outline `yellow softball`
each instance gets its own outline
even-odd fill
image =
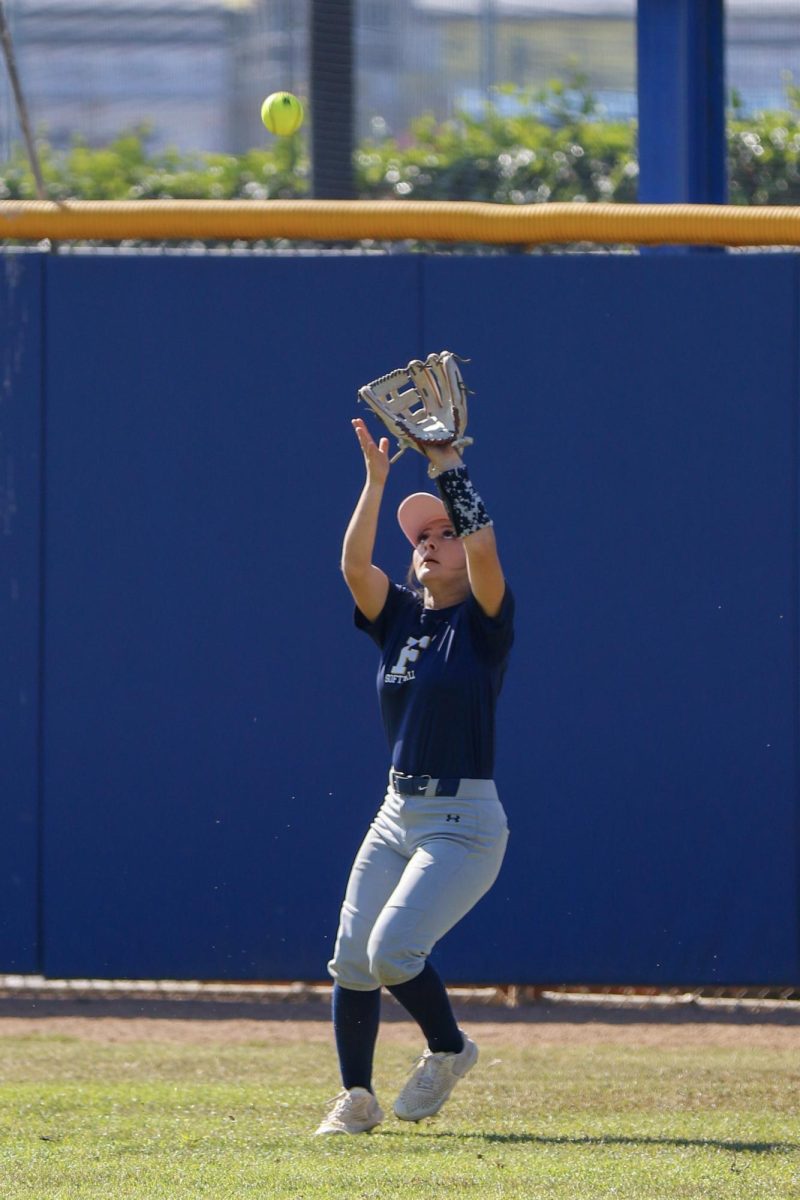
[[[266,97],[261,108],[261,118],[267,130],[276,135],[286,137],[295,133],[301,127],[304,117],[303,106],[296,96],[288,92],[276,92]]]

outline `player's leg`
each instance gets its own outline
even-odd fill
[[[371,975],[367,947],[372,927],[402,875],[407,859],[393,847],[391,830],[382,829],[380,817],[372,826],[360,848],[352,867],[342,907],[334,954],[327,968],[334,979],[332,1010],[334,1033],[344,1091],[317,1132],[357,1132],[374,1127],[383,1117],[372,1094],[372,1069],[380,1015],[380,983]]]
[[[370,977],[392,990],[420,976],[434,944],[469,912],[496,880],[505,852],[509,833],[502,807],[497,801],[441,798],[418,801],[415,814],[409,818],[406,844],[411,852],[394,889],[373,921],[367,944]]]
[[[496,879],[505,851],[508,834],[504,812],[497,801],[463,803],[451,801],[426,806],[417,824],[424,830],[397,886],[373,928],[368,947],[372,974],[382,982],[420,1025],[429,1046],[394,1108],[398,1117],[415,1120],[438,1111],[456,1084],[477,1060],[477,1046],[459,1030],[443,983],[428,959],[431,949],[485,894]]]
[[[368,945],[371,973],[385,985],[422,1028],[431,1052],[461,1051],[464,1042],[454,1018],[445,987],[428,957],[437,941],[460,921],[489,889],[497,877],[505,848],[505,838],[501,838],[492,852],[477,854],[467,846],[442,839],[433,839],[412,856],[397,886],[374,925]]]
[[[430,1051],[436,1053],[460,1053],[464,1045],[464,1037],[456,1021],[444,983],[430,959],[426,959],[423,969],[417,976],[405,982],[387,988],[421,1028]]]

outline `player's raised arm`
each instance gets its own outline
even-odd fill
[[[361,494],[346,531],[342,551],[341,568],[348,587],[358,608],[369,621],[374,621],[380,614],[385,604],[390,582],[386,574],[372,562],[380,508],[389,471],[388,438],[382,438],[377,446],[363,420],[354,418],[352,424],[364,457],[367,477]]]
[[[430,446],[424,449],[435,470],[437,488],[457,534],[465,549],[470,588],[481,609],[491,618],[499,613],[505,593],[506,584],[498,554],[493,525],[457,451],[451,447],[441,448]]]

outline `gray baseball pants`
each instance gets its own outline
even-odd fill
[[[419,975],[434,944],[465,915],[492,886],[500,870],[508,839],[507,820],[492,780],[460,779],[455,796],[435,795],[438,780],[432,778],[424,794],[409,796],[394,790],[391,774],[389,790],[354,860],[342,907],[334,955],[328,966],[329,973],[341,986],[358,991],[401,984]]]

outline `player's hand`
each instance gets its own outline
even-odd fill
[[[388,476],[390,467],[389,458],[389,440],[386,436],[380,439],[380,443],[376,444],[365,423],[361,418],[352,419],[352,424],[361,449],[364,455],[365,464],[368,480],[372,483],[384,484]]]

